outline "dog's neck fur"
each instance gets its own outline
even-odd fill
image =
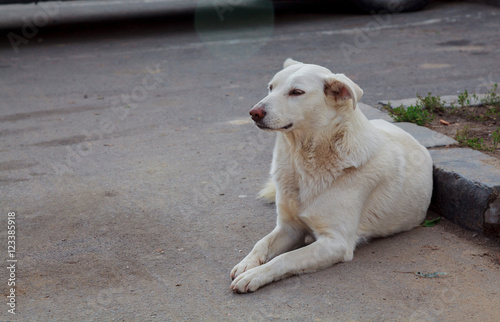
[[[378,149],[381,143],[381,138],[379,133],[358,108],[344,115],[342,121],[317,130],[312,135],[310,131],[293,130],[285,133],[277,133],[284,141],[293,148],[289,150],[299,158],[293,158],[294,160],[301,159],[304,167],[310,165],[316,167],[320,164],[329,164],[329,170],[333,168],[340,172],[345,169],[353,167],[358,168],[364,165]]]

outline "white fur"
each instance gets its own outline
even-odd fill
[[[231,289],[239,293],[251,292],[266,284],[288,276],[322,269],[339,262],[351,260],[357,243],[375,237],[385,236],[411,229],[420,224],[425,217],[432,193],[432,161],[428,151],[406,132],[383,120],[369,121],[355,105],[364,92],[358,86],[343,74],[334,74],[324,67],[302,63],[287,59],[283,70],[277,73],[271,82],[272,91],[255,106],[265,110],[266,116],[256,123],[262,129],[278,131],[274,150],[270,181],[260,194],[269,201],[275,196],[278,217],[275,229],[255,245],[253,249],[231,272],[232,282]],[[306,236],[312,237],[314,242],[304,247]]]

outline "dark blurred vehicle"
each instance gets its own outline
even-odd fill
[[[382,11],[393,13],[401,12],[416,11],[424,8],[431,0],[351,0],[361,9],[367,12],[376,12],[378,13]]]
[[[357,6],[364,11],[369,12],[374,12],[378,13],[382,11],[384,12],[395,13],[401,12],[414,11],[419,10],[425,7],[431,0],[346,0],[351,1]],[[49,0],[0,0],[0,4],[25,3],[34,3],[46,1],[51,1]],[[217,0],[219,4],[224,4],[224,0]],[[331,0],[334,1],[339,1],[337,0]]]

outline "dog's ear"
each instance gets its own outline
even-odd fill
[[[288,58],[284,61],[283,68],[286,68],[292,65],[297,64],[302,64],[301,62],[293,60],[292,58]]]
[[[356,109],[357,103],[361,98],[363,94],[363,90],[349,78],[343,74],[334,74],[326,79],[324,89],[325,95],[329,96],[333,96],[335,99],[339,99],[343,100],[352,99],[353,109]]]

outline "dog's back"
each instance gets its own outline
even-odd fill
[[[373,161],[375,165],[372,169],[368,163],[366,173],[374,172],[381,173],[385,176],[366,203],[366,211],[362,214],[358,231],[359,237],[380,237],[411,229],[418,225],[424,220],[432,196],[432,160],[427,149],[409,134],[391,123],[381,120],[373,120],[369,122],[375,126],[389,143],[383,146]]]

